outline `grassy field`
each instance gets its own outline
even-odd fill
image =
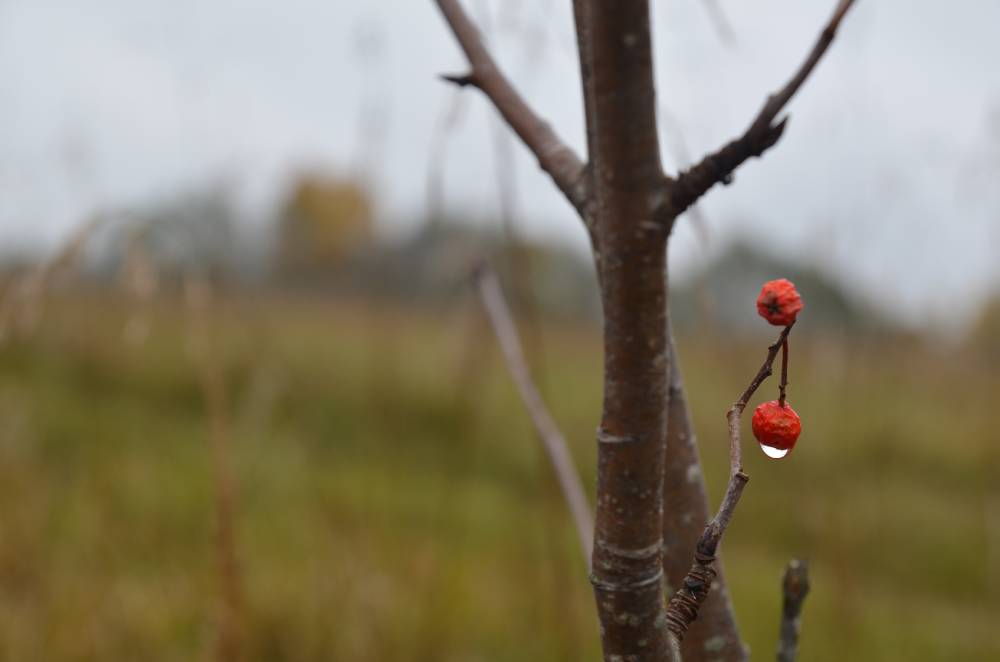
[[[236,541],[243,581],[247,660],[451,661],[598,660],[599,646],[591,595],[565,507],[476,307],[422,314],[358,304],[268,300],[231,302],[214,310],[217,359],[224,369],[237,487]],[[38,330],[0,346],[0,657],[4,660],[210,660],[218,612],[209,427],[183,305],[165,302],[140,315],[107,297],[81,295],[52,301]],[[903,348],[803,335],[793,345],[791,399],[804,420],[804,434],[790,458],[774,462],[748,447],[749,485],[723,550],[740,623],[756,659],[772,658],[778,622],[780,573],[789,557],[806,556],[813,566],[813,592],[805,605],[802,660],[1000,660],[1000,410],[1000,379],[977,359],[914,345]],[[533,345],[540,383],[592,489],[600,395],[600,342],[593,327],[542,326]],[[718,333],[679,341],[712,497],[718,499],[727,473],[724,412],[759,365],[766,342],[737,342]],[[150,323],[145,342],[125,342],[124,329]],[[756,398],[774,397],[769,383]]]

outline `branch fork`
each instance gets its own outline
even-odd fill
[[[441,75],[442,80],[464,87],[475,87],[484,93],[504,119],[538,160],[541,168],[550,175],[554,182],[581,216],[586,219],[590,194],[584,162],[523,99],[500,69],[486,47],[479,31],[465,12],[458,0],[435,0],[469,61],[470,71],[460,75]]]
[[[526,146],[537,158],[540,166],[550,177],[584,221],[593,238],[594,234],[593,214],[594,194],[588,165],[554,132],[550,125],[536,114],[512,86],[485,46],[482,37],[457,0],[435,0],[472,67],[466,74],[441,74],[442,80],[463,87],[474,87],[483,92]],[[717,184],[730,185],[736,168],[751,158],[760,157],[780,140],[788,124],[788,117],[777,120],[778,116],[808,78],[835,38],[839,25],[855,0],[839,0],[837,7],[804,62],[782,89],[768,96],[764,105],[744,133],[674,177],[663,175],[663,201],[656,207],[655,220],[669,233],[675,219]]]
[[[718,183],[725,185],[731,183],[734,171],[748,159],[761,156],[779,141],[787,127],[789,117],[777,119],[779,115],[809,77],[832,43],[843,18],[856,0],[840,0],[828,22],[824,27],[812,49],[797,71],[781,90],[769,95],[764,105],[744,133],[715,152],[708,154],[697,164],[681,173],[673,180],[668,180],[667,184],[670,191],[668,208],[663,215],[673,218],[681,214]]]

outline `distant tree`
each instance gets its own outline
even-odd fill
[[[280,212],[277,242],[277,265],[280,276],[296,279],[312,279],[336,274],[342,271],[359,251],[371,241],[373,233],[374,209],[370,195],[364,187],[355,181],[313,174],[301,176],[294,184]]]

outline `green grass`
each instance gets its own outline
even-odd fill
[[[591,595],[564,505],[493,344],[473,308],[424,314],[345,303],[263,300],[232,302],[217,311],[217,344],[231,406],[233,455],[238,486],[237,541],[246,597],[247,658],[257,660],[511,660],[598,660],[599,646]],[[758,660],[773,656],[783,563],[795,555],[811,559],[814,587],[804,610],[802,660],[1000,660],[1000,487],[997,481],[1000,380],[983,365],[940,352],[803,337],[793,339],[791,398],[806,428],[794,454],[777,463],[748,447],[747,470],[752,477],[723,551],[743,633]],[[150,312],[152,333],[141,347],[122,341],[128,308],[106,297],[83,297],[52,303],[38,332],[0,347],[0,660],[209,660],[218,609],[208,426],[182,307],[162,302]],[[541,327],[533,353],[541,384],[590,488],[594,483],[594,433],[600,409],[600,342],[596,328]],[[715,336],[680,340],[683,363],[713,499],[719,499],[727,469],[724,411],[758,367],[765,343],[738,342]],[[769,382],[757,399],[774,397]]]

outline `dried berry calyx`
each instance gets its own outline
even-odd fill
[[[752,419],[752,427],[754,435],[761,445],[787,453],[793,448],[801,432],[801,424],[799,416],[787,403],[782,404],[777,400],[762,403],[755,409]]]
[[[793,283],[786,279],[776,279],[764,284],[757,299],[757,312],[770,323],[777,326],[788,326],[796,320],[797,314],[803,309],[803,302]]]

